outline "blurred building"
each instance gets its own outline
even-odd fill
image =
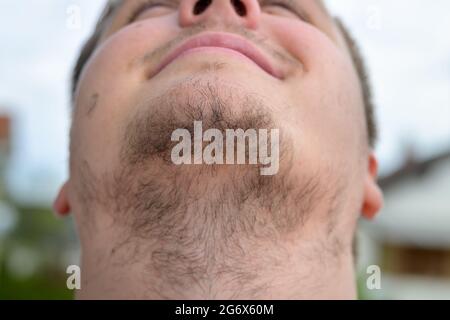
[[[2,174],[2,178],[5,172],[7,163],[10,155],[11,133],[11,121],[9,116],[4,115],[0,115],[0,174]]]
[[[450,150],[430,159],[419,161],[410,153],[404,166],[392,174],[379,180],[384,193],[385,199],[385,206],[376,221],[363,224],[363,230],[369,240],[366,248],[373,254],[367,261],[376,262],[381,268],[383,276],[383,288],[381,297],[391,299],[450,299]]]
[[[3,204],[6,200],[8,196],[7,195],[5,177],[9,159],[11,152],[11,120],[9,116],[5,115],[0,115],[0,208],[6,207],[6,204]],[[1,212],[0,215],[1,218]]]

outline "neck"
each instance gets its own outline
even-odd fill
[[[140,238],[117,238],[117,234],[122,234],[111,228],[109,232],[100,232],[83,245],[82,268],[82,288],[77,294],[77,299],[352,299],[356,298],[353,259],[350,248],[337,253],[332,250],[333,244],[325,244],[323,240],[317,237],[317,229],[313,238],[313,230],[304,230],[301,239],[272,238],[273,234],[250,240],[233,234],[225,241],[227,245],[217,245],[218,238],[210,236],[209,240],[197,243],[194,249],[186,251],[186,245],[183,241],[192,241],[180,233],[178,238],[172,237],[172,242],[151,241]]]

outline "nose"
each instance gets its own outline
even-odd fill
[[[179,23],[181,27],[189,27],[200,23],[204,23],[212,21],[242,26],[251,29],[257,29],[259,24],[260,16],[261,12],[259,2],[258,0],[182,0],[180,5],[179,18]]]

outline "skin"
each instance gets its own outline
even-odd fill
[[[55,210],[61,215],[74,214],[82,248],[82,289],[77,294],[77,298],[200,299],[204,298],[277,299],[356,299],[354,264],[352,250],[353,238],[359,217],[373,218],[382,205],[382,194],[376,183],[377,161],[369,145],[360,83],[342,34],[319,2],[311,0],[294,0],[290,10],[254,0],[243,0],[247,15],[239,16],[231,2],[216,0],[200,15],[191,14],[196,1],[167,2],[167,6],[155,7],[140,15],[136,21],[126,24],[133,10],[141,1],[128,0],[119,8],[102,36],[100,45],[82,73],[76,94],[71,139],[70,176],[55,201]],[[238,115],[245,115],[245,104],[236,102],[249,97],[254,109],[260,108],[271,117],[270,125],[282,129],[285,157],[280,160],[280,174],[267,180],[271,187],[263,190],[267,199],[275,199],[279,191],[287,195],[277,208],[278,218],[274,218],[272,207],[258,198],[222,213],[252,214],[265,223],[254,233],[235,232],[227,237],[216,234],[202,238],[202,242],[190,247],[160,237],[154,228],[136,229],[129,221],[135,221],[140,202],[145,199],[125,190],[110,198],[107,187],[115,184],[111,177],[129,167],[128,175],[137,179],[141,175],[151,181],[168,181],[167,191],[174,182],[167,173],[175,173],[183,181],[195,178],[195,184],[180,183],[178,188],[190,195],[198,195],[196,202],[187,204],[186,196],[179,199],[184,203],[183,218],[173,218],[177,225],[184,223],[183,231],[177,230],[187,238],[209,229],[186,223],[186,216],[210,228],[218,225],[221,215],[208,225],[211,203],[234,203],[230,193],[217,194],[212,187],[221,186],[226,190],[239,190],[240,180],[229,178],[235,175],[252,177],[252,167],[226,167],[213,175],[196,167],[172,167],[155,154],[151,155],[153,161],[141,161],[139,166],[123,163],[124,133],[135,115],[150,114],[160,122],[164,121],[165,110],[143,102],[158,98],[164,93],[177,96],[181,106],[197,88],[215,88],[208,94],[223,97],[225,109],[230,108]],[[192,54],[176,60],[156,75],[152,74],[169,50],[188,37],[206,31],[238,33],[256,45],[282,74],[282,79],[273,77],[252,63],[221,52]],[[195,253],[203,269],[187,278],[166,265],[155,263],[155,254],[163,252],[166,256],[177,251],[179,268],[194,265],[181,259]],[[202,250],[193,249],[213,241],[216,245]],[[307,181],[313,181],[314,188],[307,188]],[[302,190],[309,190],[304,197],[298,197]],[[226,98],[230,93],[234,96],[231,104]],[[199,222],[199,207],[205,215]],[[194,103],[202,100],[194,93]],[[238,267],[242,278],[236,281]],[[131,181],[129,190],[137,190]]]

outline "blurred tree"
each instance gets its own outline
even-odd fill
[[[67,275],[65,271],[68,264],[70,264],[76,251],[77,244],[71,220],[59,220],[53,214],[50,208],[50,204],[46,207],[22,206],[14,201],[9,195],[5,180],[5,174],[9,163],[10,147],[10,118],[6,116],[0,116],[0,218],[4,218],[0,222],[0,299],[71,299],[74,293],[66,287]]]

